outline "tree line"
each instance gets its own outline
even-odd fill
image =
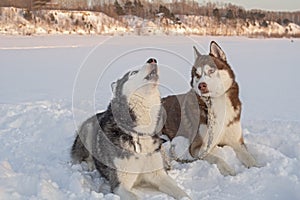
[[[300,25],[300,11],[294,12],[282,12],[258,10],[247,10],[242,7],[228,3],[215,3],[209,2],[200,4],[195,0],[173,0],[169,1],[159,0],[152,0],[151,2],[148,0],[102,0],[100,1],[92,0],[20,0],[1,0],[0,6],[11,6],[23,8],[27,8],[30,12],[31,10],[46,9],[80,10],[85,10],[103,12],[108,15],[115,18],[125,15],[134,15],[146,19],[151,19],[155,17],[159,14],[171,20],[179,19],[175,16],[186,15],[194,15],[211,17],[220,22],[227,22],[231,20],[247,20],[250,22],[259,21],[263,25],[267,26],[268,25],[267,21],[275,21],[282,25],[286,25],[291,22]]]

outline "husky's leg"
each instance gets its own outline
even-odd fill
[[[146,180],[152,184],[155,188],[158,188],[158,190],[171,196],[175,198],[176,199],[180,199],[185,197],[191,199],[182,189],[178,187],[177,183],[162,169],[155,172],[146,174],[144,175]]]
[[[89,171],[93,171],[95,168],[95,166],[94,161],[92,156],[86,147],[83,143],[79,135],[77,135],[71,150],[71,158],[72,156],[73,163],[77,164],[83,162],[81,161],[86,161],[88,165]],[[90,148],[91,150],[91,147]]]
[[[201,159],[203,159],[211,152],[212,152],[215,147],[216,146],[218,145],[220,141],[221,131],[213,132],[213,130],[208,128],[207,125],[200,125],[199,132],[201,136],[202,140],[202,144],[199,150],[197,157]]]
[[[85,147],[79,136],[80,135],[77,135],[75,140],[72,146],[71,152],[71,156],[74,163],[79,163],[87,159],[90,155],[88,151]]]
[[[163,143],[162,147],[161,145],[161,149],[160,151],[162,155],[164,167],[166,170],[170,170],[171,168],[171,162],[172,160],[170,155],[169,154],[168,150],[170,147],[171,146],[169,141],[165,143]]]
[[[233,176],[237,175],[236,174],[235,170],[226,163],[224,159],[223,159],[217,154],[216,149],[213,149],[207,156],[203,158],[203,159],[212,164],[216,164],[221,174],[225,176],[229,175]]]
[[[95,170],[96,169],[93,157],[90,155],[89,157],[84,160],[87,162],[88,166],[88,170],[91,171]]]
[[[138,176],[138,174],[135,174],[125,173],[122,172],[118,174],[118,178],[120,183],[120,185],[116,187],[113,191],[113,192],[121,197],[121,199],[136,200],[138,199],[138,197],[135,193],[135,189],[133,189],[133,187],[137,180]]]
[[[237,143],[229,145],[232,147],[236,154],[238,159],[248,168],[252,167],[257,166],[257,164],[253,156],[249,153],[245,144],[243,143]]]

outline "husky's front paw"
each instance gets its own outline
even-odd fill
[[[220,172],[223,176],[229,176],[227,175],[233,176],[237,175],[236,174],[235,170],[229,166],[217,166]]]
[[[243,161],[243,165],[244,163],[245,167],[249,168],[254,167],[259,167],[258,164],[257,164],[255,159],[250,155],[245,159]]]
[[[227,175],[233,176],[237,175],[236,174],[235,170],[231,167],[224,161],[222,160],[218,160],[220,161],[216,163],[218,168],[220,172],[223,176],[229,176]]]
[[[224,160],[220,157],[215,154],[216,155],[212,154],[208,154],[204,159],[205,160],[212,164],[216,164],[221,174],[225,176],[232,175],[230,176],[235,176],[236,174],[235,170],[227,164],[225,160]]]

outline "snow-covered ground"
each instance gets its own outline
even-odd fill
[[[288,39],[253,39],[229,37],[168,37],[164,36],[144,37],[74,36],[46,36],[24,37],[0,36],[0,43],[0,171],[0,199],[75,199],[119,199],[114,195],[109,193],[109,189],[103,178],[95,172],[86,172],[84,165],[71,165],[69,153],[77,126],[87,117],[99,110],[105,109],[111,97],[110,84],[128,70],[141,65],[150,57],[156,57],[160,65],[162,97],[172,93],[186,92],[189,88],[190,70],[193,59],[193,44],[203,53],[207,53],[210,40],[216,40],[227,54],[228,59],[235,72],[240,86],[243,105],[242,123],[246,142],[250,150],[262,167],[245,169],[234,156],[232,149],[226,147],[219,150],[238,173],[235,177],[221,175],[216,166],[203,161],[186,164],[173,163],[173,168],[169,173],[186,192],[194,199],[217,199],[224,200],[255,199],[262,200],[289,199],[293,200],[300,199],[300,93],[299,64],[300,40],[296,39],[292,42]],[[171,199],[167,195],[145,190],[144,199]]]

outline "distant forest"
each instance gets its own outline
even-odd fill
[[[214,3],[208,2],[201,4],[199,4],[193,0],[171,0],[171,3],[161,0],[1,0],[0,7],[6,7],[11,6],[28,9],[28,11],[32,11],[42,9],[76,10],[84,10],[102,12],[111,17],[117,18],[124,15],[134,15],[146,19],[152,19],[161,14],[173,21],[180,23],[178,18],[175,16],[182,15],[192,15],[212,17],[217,21],[224,22],[229,20],[232,24],[236,20],[258,21],[263,26],[268,25],[267,21],[274,21],[282,25],[286,25],[291,22],[300,25],[300,11],[292,12],[269,11],[261,10],[247,10],[242,7],[231,4]]]

